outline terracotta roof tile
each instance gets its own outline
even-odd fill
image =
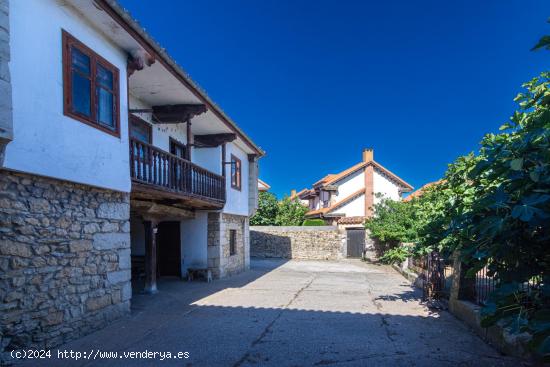
[[[343,217],[338,220],[338,224],[360,224],[364,223],[365,219],[365,217],[363,216],[352,216],[350,217]]]
[[[339,201],[327,208],[318,209],[316,210],[310,211],[306,213],[306,216],[311,216],[319,214],[325,214],[330,212],[340,207],[356,197],[360,195],[365,193],[365,188],[362,188]]]

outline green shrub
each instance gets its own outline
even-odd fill
[[[303,222],[302,226],[324,226],[325,224],[324,220],[320,219],[307,219]]]
[[[410,247],[404,246],[398,246],[387,250],[379,260],[385,264],[396,264],[401,263],[405,260],[412,255]]]

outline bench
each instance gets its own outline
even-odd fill
[[[201,277],[205,279],[209,284],[212,280],[212,275],[211,270],[210,270],[206,268],[188,268],[187,271],[187,277],[188,281],[192,281],[196,278]]]

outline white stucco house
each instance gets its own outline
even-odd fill
[[[270,190],[271,186],[264,181],[260,179],[258,179],[258,191],[261,192],[266,192]]]
[[[114,0],[0,0],[0,189],[0,285],[4,304],[1,346],[7,350],[25,346],[50,347],[93,330],[129,311],[132,290],[156,293],[158,277],[184,277],[190,268],[207,271],[217,278],[241,272],[249,267],[249,218],[257,207],[258,160],[265,154],[246,134]]]
[[[364,149],[361,162],[337,174],[329,174],[313,184],[311,189],[303,190],[296,194],[302,201],[307,200],[310,211],[305,215],[309,218],[323,218],[327,224],[347,226],[362,226],[365,219],[373,215],[373,205],[384,197],[400,201],[402,193],[412,191],[412,186],[374,160],[374,154],[373,149]]]

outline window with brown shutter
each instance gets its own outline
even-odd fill
[[[64,114],[89,125],[115,136],[120,137],[119,107],[119,72],[117,68],[65,31],[62,31],[63,65],[64,105]]]
[[[237,190],[241,190],[241,160],[236,157],[233,155],[231,155],[231,187]]]

